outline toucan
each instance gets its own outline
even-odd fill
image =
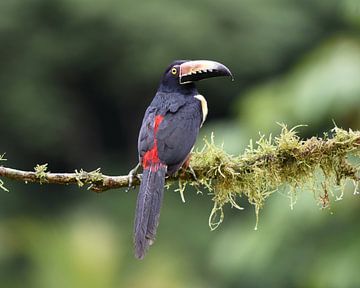
[[[194,82],[211,77],[226,76],[233,77],[229,69],[224,65],[215,61],[203,60],[176,60],[166,68],[155,96],[145,113],[139,134],[138,141],[139,164],[129,173],[130,179],[130,186],[139,168],[143,169],[142,177],[136,204],[134,232],[135,258],[143,259],[149,247],[154,242],[159,219],[163,196],[165,177],[170,176],[179,170],[184,164],[188,162],[190,153],[193,147],[200,129],[209,113],[206,99],[198,93]]]

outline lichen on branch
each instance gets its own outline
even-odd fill
[[[350,163],[347,158],[350,153],[358,157],[360,156],[360,131],[346,131],[337,127],[332,130],[333,135],[330,139],[326,133],[323,138],[313,137],[307,140],[301,140],[296,131],[296,127],[289,130],[285,125],[281,124],[282,128],[280,135],[272,139],[271,134],[268,138],[262,135],[254,147],[251,141],[245,152],[239,156],[233,156],[226,153],[223,148],[215,145],[212,136],[211,141],[205,141],[205,145],[202,150],[194,152],[192,156],[191,166],[196,173],[197,180],[188,180],[181,184],[184,190],[187,184],[198,187],[199,183],[208,189],[213,196],[214,206],[209,218],[209,227],[215,230],[224,218],[223,208],[224,204],[229,203],[234,207],[241,209],[240,205],[235,201],[240,197],[246,197],[250,203],[254,205],[257,219],[255,229],[257,227],[259,211],[263,206],[268,196],[281,187],[288,186],[288,193],[291,203],[295,202],[297,191],[304,188],[309,188],[315,192],[323,207],[329,204],[329,186],[343,188],[345,179],[353,180],[356,190],[359,184],[359,167]],[[320,178],[324,178],[319,186],[318,184]],[[330,189],[331,194],[334,189]]]
[[[6,192],[10,192],[9,191],[5,186],[4,188],[4,183],[0,178],[0,189]],[[6,161],[5,157],[4,159],[5,154],[0,154],[0,162],[2,161]]]
[[[328,207],[332,195],[337,199],[342,198],[343,192],[338,195],[333,191],[338,190],[342,191],[346,180],[354,181],[355,192],[358,193],[360,179],[359,172],[359,165],[350,162],[347,157],[351,154],[360,161],[360,131],[344,130],[337,127],[333,129],[330,138],[326,133],[322,138],[314,137],[303,141],[297,134],[296,127],[289,129],[281,123],[282,129],[280,135],[274,138],[262,135],[255,145],[251,141],[244,153],[238,156],[230,155],[224,151],[223,147],[215,145],[213,135],[209,141],[205,139],[205,144],[203,149],[192,152],[190,164],[191,170],[181,171],[174,176],[167,178],[167,185],[177,180],[179,185],[179,191],[184,199],[183,194],[187,185],[195,186],[197,190],[207,189],[213,196],[214,205],[209,218],[209,227],[215,230],[224,218],[223,206],[228,203],[235,208],[242,209],[238,203],[239,197],[246,198],[255,208],[257,223],[259,212],[268,197],[274,192],[283,187],[288,187],[288,194],[292,205],[295,201],[297,192],[301,189],[307,188],[313,190],[322,207]],[[11,179],[28,183],[76,185],[80,187],[87,186],[89,190],[100,192],[123,187],[128,187],[130,176],[110,176],[102,174],[99,168],[88,173],[82,169],[73,173],[52,173],[48,171],[48,164],[35,166],[34,171],[24,171],[0,166],[0,177]],[[0,180],[0,189],[7,191],[2,180]],[[139,177],[134,179],[133,185],[140,185]],[[5,161],[4,155],[0,155],[0,161]]]

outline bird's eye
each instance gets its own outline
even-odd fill
[[[174,66],[171,70],[171,72],[174,76],[175,75],[177,74],[177,70]]]

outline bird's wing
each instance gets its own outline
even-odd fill
[[[140,161],[141,163],[141,159],[147,151],[148,151],[153,147],[154,143],[154,123],[157,109],[155,107],[149,106],[145,113],[138,139],[138,149]]]
[[[155,119],[157,115],[160,115],[168,118],[167,114],[174,115],[182,107],[186,104],[185,98],[178,98],[174,100],[162,93],[158,93],[151,104],[147,109],[145,113],[139,135],[138,140],[138,150],[139,154],[140,162],[145,153],[153,148],[154,144],[154,133]],[[157,97],[164,98],[169,98],[166,107],[159,107],[156,104]]]
[[[159,157],[162,162],[167,164],[168,166],[182,164],[190,152],[195,142],[202,121],[201,108],[197,100],[182,106],[175,112],[168,111],[165,115],[163,120],[160,124],[156,135],[158,152]]]

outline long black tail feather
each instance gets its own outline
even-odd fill
[[[166,165],[155,164],[158,166],[144,169],[138,196],[137,201],[135,216],[134,238],[135,250],[135,256],[139,259],[143,259],[150,245],[154,242],[157,228],[159,223],[160,212],[163,196],[165,177],[167,168]]]

